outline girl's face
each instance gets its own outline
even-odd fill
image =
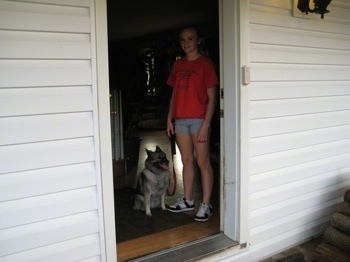
[[[198,45],[200,44],[201,40],[198,36],[195,29],[191,28],[189,28],[183,30],[180,35],[180,43],[181,47],[186,54],[194,53],[198,52]]]

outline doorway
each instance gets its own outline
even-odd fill
[[[178,1],[173,1],[165,6],[163,1],[153,1],[151,5],[141,0],[132,2],[132,6],[124,1],[107,1],[108,12],[110,76],[111,93],[115,90],[121,90],[123,114],[122,119],[124,138],[136,138],[139,144],[138,152],[134,155],[126,156],[129,160],[122,164],[126,167],[126,173],[115,177],[115,188],[126,190],[120,194],[127,194],[129,189],[135,184],[135,178],[142,168],[145,156],[145,147],[153,150],[156,144],[162,144],[170,157],[170,145],[165,134],[165,123],[170,91],[166,84],[167,75],[172,61],[178,50],[177,42],[178,28],[189,24],[198,26],[201,30],[211,58],[219,68],[218,1],[214,0]],[[217,203],[217,214],[206,223],[188,222],[185,217],[182,224],[176,224],[159,231],[155,230],[141,236],[121,239],[118,243],[118,261],[144,255],[211,235],[220,232],[220,214],[219,203]],[[216,188],[213,193],[219,201],[220,135],[219,102],[213,118],[211,144],[213,165],[217,179]],[[175,195],[167,198],[167,203],[181,194],[181,167],[177,164],[177,190]],[[145,214],[137,214],[143,216],[136,220],[140,229],[142,224],[150,228],[150,221],[143,221]],[[177,153],[174,158],[174,163],[180,164],[180,157]],[[124,195],[115,198],[116,202],[120,201]],[[130,159],[136,158],[136,162],[131,163]],[[165,241],[167,236],[172,236],[170,240]],[[183,13],[184,9],[188,8],[189,12]],[[154,247],[150,247],[149,243],[155,243]],[[141,247],[138,251],[134,247]],[[132,246],[131,253],[128,247]]]

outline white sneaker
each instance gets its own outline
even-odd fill
[[[211,217],[213,213],[211,205],[206,205],[208,204],[201,203],[198,211],[194,219],[197,221],[205,222],[206,221]]]
[[[194,210],[195,206],[193,199],[192,201],[186,200],[186,198],[181,198],[183,199],[178,199],[177,202],[169,206],[167,206],[168,211],[175,212],[181,212]]]

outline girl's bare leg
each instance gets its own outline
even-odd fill
[[[203,196],[202,203],[209,204],[210,204],[211,197],[213,186],[213,171],[212,166],[210,160],[210,152],[209,141],[202,142],[198,142],[197,137],[197,135],[192,135],[192,139],[194,147],[196,154],[196,160],[201,172],[202,184]]]
[[[183,167],[183,175],[184,193],[184,197],[188,200],[193,200],[193,188],[195,175],[194,162],[194,149],[191,135],[185,134],[176,134],[176,140],[178,147],[180,151]]]

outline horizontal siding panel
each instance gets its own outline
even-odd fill
[[[302,227],[308,224],[312,227],[316,227],[318,225],[329,224],[330,218],[332,213],[335,209],[334,205],[329,207],[321,206],[322,207],[308,209],[307,212],[300,212],[278,220],[274,220],[270,223],[268,223],[260,227],[255,228],[251,229],[250,234],[250,243],[253,245],[263,241],[267,241],[271,238],[284,234],[293,229]]]
[[[265,207],[264,206],[272,205],[280,201],[282,201],[302,195],[324,188],[346,182],[347,182],[350,187],[350,167],[342,170],[337,170],[300,180],[282,185],[277,187],[271,188],[250,194],[250,209],[252,210]]]
[[[282,252],[291,247],[295,246],[312,238],[319,235],[329,226],[329,222],[321,224],[308,223],[300,227],[295,228],[283,234],[270,238],[265,241],[260,242],[253,245],[249,248],[249,252],[243,252],[240,254],[234,256],[237,261],[256,261],[256,257],[261,259],[271,257],[271,255],[276,254]]]
[[[90,61],[78,60],[33,60],[0,60],[0,88],[19,87],[55,86],[74,85],[92,85],[91,72],[91,65]]]
[[[317,191],[313,191],[305,195],[298,196],[284,201],[281,201],[276,204],[253,210],[250,213],[250,228],[254,228],[281,218],[289,216],[292,214],[300,212],[307,209],[321,204],[330,201],[336,201],[333,203],[338,203],[342,201],[344,192],[348,189],[349,183],[345,182],[339,184],[335,186],[331,186]]]
[[[344,140],[321,144],[304,148],[300,148],[291,150],[264,155],[252,157],[250,163],[251,170],[251,174],[255,174],[286,167],[300,164],[324,158],[350,153],[350,139],[346,139],[348,140]]]
[[[255,156],[277,152],[287,150],[310,146],[334,141],[338,141],[344,139],[350,139],[350,125],[343,126],[338,126],[327,128],[317,129],[300,132],[269,136],[264,137],[252,138],[250,146],[250,152],[251,156]]]
[[[345,155],[336,156],[309,162],[298,165],[280,169],[254,175],[250,177],[250,193],[252,193],[283,185],[289,183],[300,180],[305,179],[325,173],[330,172],[342,177],[346,175],[342,172],[350,167],[350,154],[343,154]]]
[[[341,50],[321,49],[305,47],[285,46],[281,46],[261,44],[251,44],[251,51],[250,55],[252,58],[252,62],[259,63],[257,62],[270,63],[287,63],[291,64],[294,63],[303,64],[336,65],[348,65],[350,60],[350,50]]]
[[[60,32],[69,32],[90,33],[90,9],[86,7],[63,6],[50,4],[28,3],[9,1],[0,1],[0,29],[13,30],[43,31]]]
[[[290,10],[292,6],[291,5],[291,1],[285,1],[267,0],[250,0],[250,4],[254,4],[263,5],[267,6],[280,8],[285,9],[286,9]]]
[[[95,186],[96,184],[96,172],[94,163],[83,163],[85,164],[80,164],[34,170],[0,175],[0,201],[5,201],[47,194],[60,192],[80,188]]]
[[[0,31],[0,58],[3,59],[91,59],[90,37],[86,34],[75,34],[39,32],[7,31]]]
[[[300,11],[293,6],[297,1],[252,0],[250,4],[249,25],[249,61],[251,81],[249,88],[249,154],[249,233],[250,247],[249,254],[241,260],[250,261],[270,256],[322,232],[330,224],[330,215],[334,212],[336,204],[343,201],[343,194],[350,186],[350,99],[350,22],[349,18],[350,2],[341,0],[333,1],[328,8],[330,12],[322,20],[319,14],[296,16]]]
[[[14,172],[43,168],[80,163],[95,161],[95,147],[93,138],[81,138],[79,139],[75,139],[56,141],[36,143],[6,146],[0,147],[0,163],[2,163],[0,167],[0,174]]]
[[[30,249],[38,248],[39,247],[88,235],[98,233],[99,229],[98,222],[99,224],[97,211],[93,211],[69,216],[48,220],[7,229],[1,231],[0,242],[0,256],[4,256]]]
[[[0,117],[32,115],[39,114],[50,114],[70,112],[88,111],[92,111],[93,108],[92,103],[92,93],[91,86],[67,86],[65,87],[54,87],[30,88],[0,89]]]
[[[349,32],[348,24],[346,30],[338,34],[334,32],[321,32],[309,31],[298,29],[291,28],[261,25],[251,25],[251,34],[250,36],[251,44],[259,44],[272,45],[276,47],[281,46],[286,46],[306,48],[310,48],[310,52],[312,52],[311,48],[316,50],[321,49],[328,49],[333,52],[340,51],[349,51],[350,47],[350,36],[345,34]],[[253,56],[251,61],[255,61]],[[278,25],[277,23],[274,25]]]
[[[256,101],[260,100],[273,99],[300,98],[317,97],[335,96],[339,96],[350,95],[350,81],[310,81],[306,82],[254,82],[250,84],[250,94],[251,100]]]
[[[305,19],[292,16],[292,10],[289,10],[273,8],[260,5],[250,5],[250,24],[252,31],[250,31],[251,42],[254,42],[262,40],[268,40],[264,36],[258,40],[255,34],[258,31],[256,26],[266,26],[265,31],[267,27],[271,31],[275,30],[279,32],[285,31],[285,35],[290,42],[297,46],[303,43],[300,39],[300,35],[312,35],[317,34],[320,32],[332,34],[335,39],[337,35],[349,35],[349,22],[347,8],[345,12],[341,11],[342,8],[332,9],[331,13],[326,14],[326,18],[321,20],[320,15],[311,15],[307,17],[310,19]],[[320,47],[321,43],[314,42],[314,47]],[[273,40],[278,40],[274,43],[280,43],[281,39],[273,38]],[[298,32],[288,30],[296,29]]]
[[[304,115],[284,117],[280,117],[264,119],[254,120],[251,121],[251,129],[250,134],[252,138],[257,137],[267,136],[280,134],[289,133],[328,127],[344,125],[350,125],[350,111],[339,111],[337,112],[331,112],[315,114]]]
[[[275,64],[267,64],[259,63],[261,64],[251,63],[251,72],[250,74],[252,82],[259,81],[272,81],[270,82],[279,81],[343,81],[350,81],[350,66],[312,65]]]
[[[255,101],[251,102],[251,119],[255,119],[277,117],[297,115],[307,114],[311,114],[327,112],[349,110],[350,108],[350,96],[339,96],[335,97],[325,97],[309,98],[287,99],[273,100],[259,101]]]
[[[96,256],[91,258],[80,260],[77,262],[101,262],[101,257],[100,256]]]
[[[96,106],[91,87],[95,84],[94,74],[96,58],[93,53],[91,41],[95,28],[95,1],[85,0],[24,0],[6,1],[0,0],[0,110],[0,155],[0,261],[8,261],[100,261],[104,246],[101,242],[100,232],[103,228],[97,184],[96,167],[96,145],[94,111]]]
[[[100,255],[101,252],[100,247],[100,243],[99,234],[94,234],[54,244],[35,249],[9,255],[2,258],[2,262],[34,261],[39,262],[45,262],[49,261],[52,262],[73,261],[77,261],[89,258],[95,256]]]
[[[279,25],[283,25],[285,20],[282,20],[291,15],[291,3],[286,3],[287,6],[280,8],[280,6],[277,6],[279,1],[275,1],[275,4],[271,3],[269,3],[273,1],[267,0],[260,0],[257,4],[251,3],[249,13],[254,17],[250,17],[250,23],[253,24],[257,23],[258,24],[270,25],[265,17],[266,15],[271,16],[275,18]],[[290,1],[285,1],[288,2]]]
[[[57,114],[15,117],[0,118],[0,131],[1,135],[0,140],[0,145],[6,145],[24,143],[33,142],[37,142],[63,139],[85,137],[93,135],[93,117],[91,112],[87,112],[85,113]],[[41,131],[45,129],[45,133]]]
[[[44,195],[9,201],[7,201],[0,203],[0,228],[4,229],[43,221],[81,213],[96,210],[97,208],[97,196],[96,187],[79,189]]]
[[[88,0],[50,0],[50,4],[62,5],[67,6],[71,6],[90,7],[90,1]],[[47,4],[48,1],[46,0],[35,0],[35,3],[42,3]],[[33,2],[33,0],[21,0],[21,2]]]

